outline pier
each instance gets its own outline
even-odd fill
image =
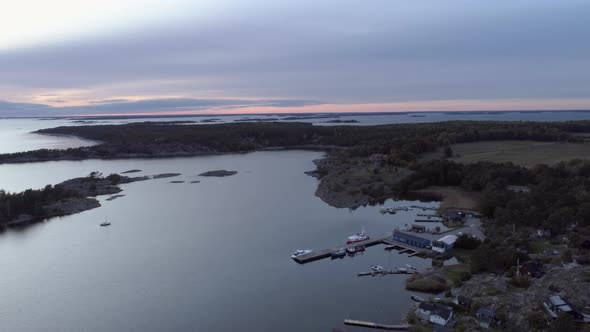
[[[364,272],[360,272],[356,275],[360,277],[363,276],[376,276],[393,275],[404,274],[404,275],[416,273],[418,271],[391,270],[389,271],[378,271]]]
[[[406,244],[403,244],[390,238],[388,238],[382,241],[386,245],[385,250],[399,250],[398,254],[409,254],[408,258],[409,257],[419,256],[420,257],[425,256],[428,250],[426,248],[422,248],[410,246]]]
[[[307,254],[303,255],[293,258],[293,260],[300,264],[303,264],[322,259],[330,257],[332,252],[339,250],[340,248],[349,249],[347,248],[363,247],[367,248],[375,245],[382,244],[393,236],[393,233],[388,233],[380,237],[370,238],[366,240],[348,244],[344,244],[336,247],[325,249],[319,250],[315,250]]]
[[[371,328],[387,330],[400,331],[408,331],[411,326],[406,324],[394,325],[382,324],[371,322],[357,320],[345,319],[343,324],[348,325],[357,326]]]

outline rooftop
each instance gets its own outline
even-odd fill
[[[442,242],[448,245],[454,244],[456,241],[457,240],[457,236],[455,235],[447,235],[437,240],[437,242]]]
[[[402,232],[398,230],[395,230],[394,232],[394,236],[401,236],[407,239],[409,239],[420,242],[422,241],[426,241],[430,242],[430,240],[423,238],[410,234]]]

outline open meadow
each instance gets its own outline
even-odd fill
[[[451,145],[453,152],[453,156],[451,160],[464,163],[472,163],[481,161],[500,162],[510,162],[527,167],[531,167],[538,164],[546,164],[550,165],[577,158],[582,159],[590,159],[590,144],[586,143],[550,142],[524,141],[516,141],[509,140],[505,141],[484,141],[468,143],[455,144]],[[423,160],[437,159],[443,157],[442,148],[436,152],[428,153],[423,156]]]

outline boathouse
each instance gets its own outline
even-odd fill
[[[440,253],[444,253],[452,249],[457,239],[457,235],[446,235],[438,240],[434,241],[432,245],[432,250]]]
[[[421,248],[425,248],[431,245],[431,241],[414,235],[405,233],[398,230],[395,230],[393,236],[393,240],[398,242],[412,246]]]

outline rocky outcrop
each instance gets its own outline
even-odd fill
[[[212,170],[214,171],[210,171],[199,174],[199,176],[210,177],[221,177],[232,176],[238,173],[237,171],[217,170]]]

